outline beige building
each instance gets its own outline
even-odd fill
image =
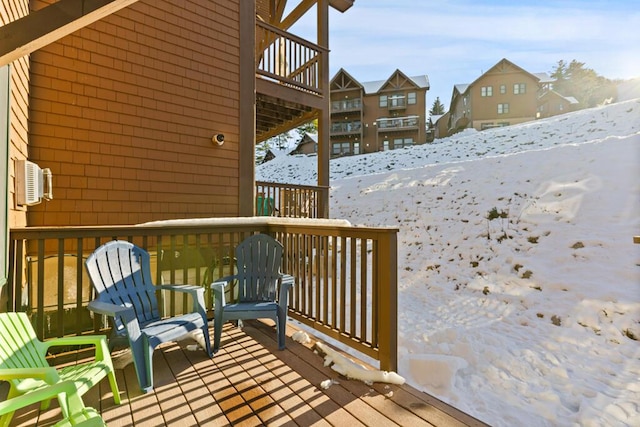
[[[503,59],[496,64],[470,84],[460,84],[454,86],[450,104],[449,117],[447,125],[449,134],[468,128],[473,128],[480,130],[511,125],[534,120],[537,118],[539,96],[551,81],[545,73],[533,74],[523,69],[506,59]]]
[[[342,68],[332,79],[330,85],[331,107],[331,124],[330,135],[331,157],[369,153],[400,148],[426,142],[426,93],[430,87],[427,75],[409,77],[398,69],[386,80],[367,82],[359,82]]]

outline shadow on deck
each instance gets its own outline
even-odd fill
[[[485,426],[482,422],[438,400],[407,385],[401,386],[378,383],[367,385],[361,381],[344,379],[323,364],[323,359],[310,348],[289,339],[295,329],[289,327],[286,351],[278,351],[274,329],[263,322],[246,322],[242,330],[234,327],[229,323],[225,325],[220,351],[210,360],[202,350],[191,351],[186,347],[195,343],[190,339],[164,345],[154,352],[155,391],[146,395],[140,392],[132,362],[127,364],[127,352],[114,353],[118,384],[121,392],[122,405],[115,405],[106,379],[83,396],[85,404],[98,409],[109,426],[260,426],[264,425],[337,426]],[[50,410],[40,411],[36,405],[15,414],[12,426],[51,425],[61,418],[57,403],[53,402]],[[327,389],[320,388],[320,382],[332,378],[338,382]],[[6,393],[6,384],[0,389]]]

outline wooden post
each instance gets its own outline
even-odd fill
[[[320,51],[321,59],[319,62],[319,82],[322,95],[322,106],[318,113],[318,154],[317,158],[318,180],[318,186],[323,187],[329,187],[329,172],[330,134],[329,58],[328,50],[329,44],[329,4],[328,0],[318,0],[317,5],[317,26],[318,36],[317,45],[328,49]],[[329,218],[329,192],[322,191],[318,206],[318,217],[323,218]]]
[[[374,320],[378,323],[379,343],[379,352],[380,370],[397,371],[398,363],[397,339],[398,331],[398,294],[397,271],[397,229],[392,229],[386,232],[379,233],[378,246],[378,252],[376,262],[377,277],[380,292],[377,298],[378,302],[378,317]]]

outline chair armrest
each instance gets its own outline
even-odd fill
[[[0,369],[0,380],[4,381],[8,381],[16,379],[35,379],[44,381],[49,384],[56,384],[59,380],[59,376],[55,367],[41,367],[37,368],[4,368]]]
[[[50,347],[76,345],[91,345],[95,346],[95,360],[101,361],[105,359],[105,355],[109,355],[107,340],[105,335],[88,335],[84,336],[71,336],[51,339],[44,342],[43,343],[44,348],[48,350]]]
[[[278,304],[286,310],[288,305],[288,297],[289,291],[295,282],[294,276],[282,274],[280,280],[280,284],[278,294]]]
[[[140,335],[140,327],[133,307],[130,303],[126,303],[120,305],[94,300],[88,304],[88,309],[96,313],[109,316],[115,318],[119,318],[122,323],[126,328],[130,340],[136,340]]]
[[[221,310],[226,304],[225,289],[231,281],[237,277],[234,275],[231,276],[227,276],[220,278],[213,282],[210,286],[212,290],[214,299],[214,310]]]
[[[123,316],[127,317],[127,313],[132,313],[135,318],[135,312],[132,305],[128,303],[124,305],[118,305],[104,302],[96,300],[92,300],[88,305],[88,309],[96,313],[113,317],[119,316]]]
[[[189,293],[195,295],[199,292],[204,291],[201,286],[189,285],[167,284],[163,285],[155,285],[155,289],[177,292]]]
[[[164,284],[166,285],[156,285],[155,287],[160,290],[166,291],[186,293],[191,295],[193,302],[192,311],[201,313],[206,324],[207,321],[206,316],[206,307],[204,299],[204,288],[200,286],[190,285]]]
[[[60,382],[19,396],[0,402],[0,415],[2,415],[16,411],[18,409],[40,402],[57,397],[61,394],[65,394],[68,396],[77,396],[78,392],[75,384],[72,380]],[[81,405],[80,410],[84,407],[81,400],[77,399]],[[77,410],[79,408],[72,408]]]

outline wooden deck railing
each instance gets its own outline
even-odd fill
[[[276,27],[260,21],[256,21],[256,32],[257,58],[256,71],[259,76],[277,81],[295,88],[322,96],[324,92],[322,85],[322,76],[320,76],[320,65],[328,55],[328,50]]]
[[[283,243],[285,250],[282,271],[296,278],[290,297],[289,316],[294,319],[379,361],[381,370],[397,370],[397,229],[383,228],[351,227],[346,221],[324,220],[298,220],[264,217],[165,222],[136,226],[75,227],[56,228],[52,227],[10,229],[9,280],[3,293],[8,297],[7,311],[28,311],[40,338],[80,334],[104,330],[107,326],[103,318],[91,314],[86,307],[92,296],[91,286],[83,265],[84,260],[98,246],[112,239],[126,239],[146,249],[152,255],[152,270],[156,283],[178,283],[199,284],[206,287],[215,279],[232,273],[235,267],[233,256],[235,246],[252,233],[269,233]],[[164,312],[169,315],[187,310],[189,300],[161,300]],[[213,305],[209,291],[207,297],[208,309]]]
[[[270,182],[256,182],[256,207],[255,214],[259,216],[274,216],[294,218],[324,218],[328,216],[328,210],[326,210],[324,204],[329,198],[329,187],[312,186],[285,184]]]

